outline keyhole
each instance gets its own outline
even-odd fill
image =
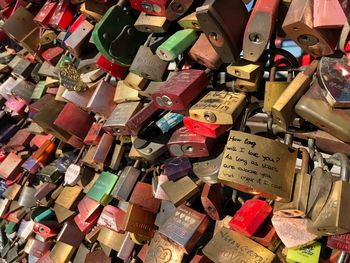
[[[257,44],[261,43],[262,41],[262,36],[258,33],[251,33],[249,36],[249,40],[254,43]]]
[[[173,3],[171,6],[172,10],[177,13],[181,13],[183,12],[183,8],[181,4],[179,3]]]

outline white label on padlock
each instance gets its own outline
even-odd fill
[[[81,176],[80,171],[81,167],[78,165],[74,164],[70,164],[65,173],[64,184],[67,185],[73,186],[77,183]]]

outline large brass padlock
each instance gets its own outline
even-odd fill
[[[288,146],[276,141],[258,136],[236,131],[231,131],[226,146],[218,178],[222,183],[237,189],[248,193],[261,195],[269,198],[287,202],[291,201],[294,179],[294,175],[297,153],[294,149],[287,148]]]
[[[166,17],[149,15],[143,12],[141,12],[139,16],[134,25],[137,30],[142,32],[149,33],[162,33],[166,32],[170,24]]]
[[[330,157],[341,162],[341,180],[335,181],[332,186],[331,192],[323,208],[315,220],[310,224],[308,226],[309,231],[316,233],[316,234],[327,235],[343,234],[349,232],[350,228],[349,222],[344,216],[349,208],[349,199],[347,196],[350,190],[349,178],[350,174],[350,163],[348,157],[344,154],[337,153]]]

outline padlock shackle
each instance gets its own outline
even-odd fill
[[[301,152],[302,158],[301,168],[300,171],[302,174],[306,174],[308,173],[310,157],[309,152],[304,148],[299,148],[298,151]]]
[[[331,160],[334,159],[340,161],[341,168],[340,173],[340,179],[343,181],[349,181],[350,175],[350,163],[349,159],[346,154],[342,153],[336,153],[331,156],[329,161],[333,161]]]

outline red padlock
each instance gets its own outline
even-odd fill
[[[218,183],[212,185],[206,184],[204,185],[203,190],[201,196],[201,201],[205,211],[213,220],[220,220],[222,213],[224,202],[224,196],[222,184]]]
[[[20,7],[25,7],[28,3],[22,0],[17,0],[14,4],[2,10],[1,9],[0,15],[1,13],[1,18],[5,20],[12,16],[15,11]]]
[[[261,200],[255,199],[251,199],[246,201],[233,217],[229,223],[230,228],[248,237],[251,237],[263,223],[272,211],[272,207],[266,202]]]
[[[102,70],[119,80],[120,80],[124,79],[128,72],[128,67],[124,67],[114,63],[108,60],[101,54],[97,61],[97,66]]]
[[[205,157],[209,156],[211,147],[213,146],[213,139],[199,135],[190,131],[185,127],[183,127],[176,130],[172,135],[167,145],[171,155],[176,156],[182,156],[195,158],[196,157]]]
[[[44,51],[42,54],[43,59],[49,63],[50,65],[55,66],[57,66],[56,65],[60,59],[63,53],[64,53],[64,49],[58,46],[55,47],[51,48],[50,48]]]
[[[151,212],[155,214],[157,213],[160,206],[161,200],[157,199],[153,196],[152,186],[153,185],[142,182],[138,182],[135,187],[133,191],[129,200],[129,203],[138,205],[138,206],[147,211]]]
[[[123,222],[126,215],[126,212],[125,212],[119,208],[115,207],[111,205],[106,205],[108,206],[104,207],[102,212],[97,222],[97,225],[103,226],[117,232],[123,232],[122,227],[123,229]]]
[[[207,137],[216,138],[218,137],[231,128],[231,125],[224,125],[205,123],[201,122],[193,119],[189,117],[185,117],[183,120],[184,126],[189,130],[194,133]]]
[[[178,72],[168,80],[156,91],[152,95],[153,100],[156,102],[158,108],[169,110],[175,110],[179,111],[184,110],[188,107],[192,100],[196,98],[206,87],[209,81],[205,71],[201,70],[193,69],[183,70]]]
[[[161,16],[165,17],[166,15],[166,8],[169,1],[170,0],[131,0],[130,3],[132,8],[139,11],[149,14],[157,16]]]
[[[40,27],[47,28],[48,30],[49,26],[49,23],[56,9],[58,3],[59,2],[50,0],[51,1],[46,1],[45,3],[34,18],[33,21],[37,23]]]
[[[86,16],[84,14],[80,14],[78,18],[76,19],[75,20],[70,26],[68,30],[68,34],[69,32],[70,34],[74,32],[86,19]]]
[[[103,123],[93,123],[88,132],[84,140],[84,143],[90,145],[97,145],[99,142],[104,132],[103,127]]]
[[[75,14],[75,9],[73,5],[71,5],[69,0],[60,0],[57,5],[55,10],[49,22],[49,26],[59,31],[66,31],[68,27],[71,23]]]
[[[350,234],[348,233],[346,234],[329,236],[327,242],[327,246],[333,249],[339,250],[343,251],[347,253],[350,253]]]

